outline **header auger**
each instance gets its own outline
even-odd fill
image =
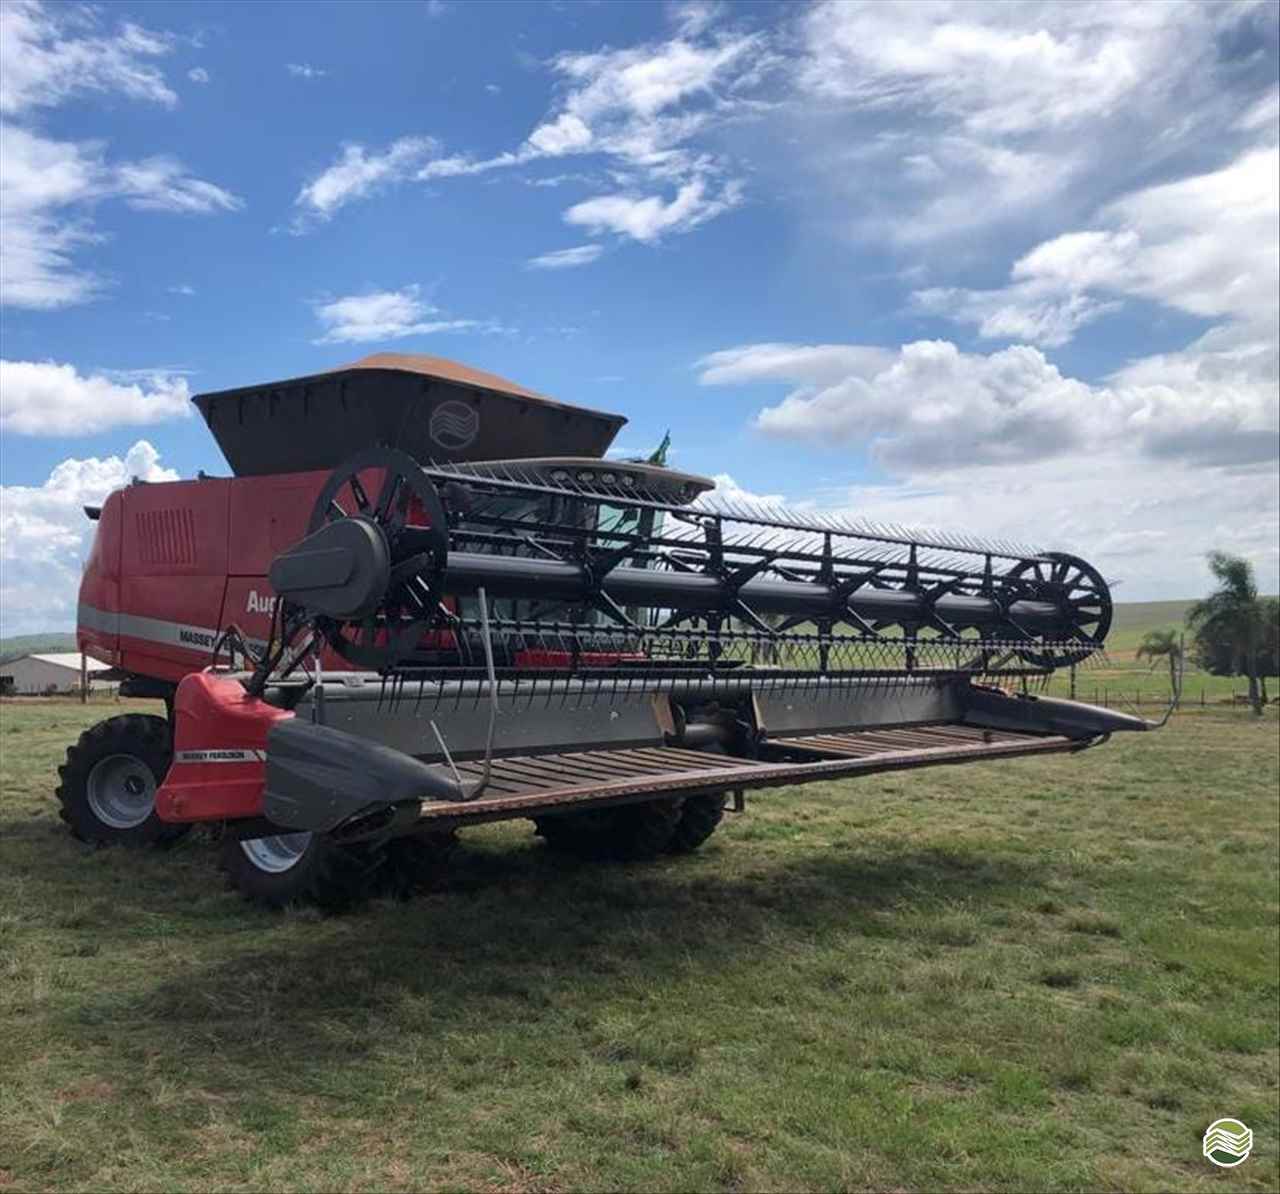
[[[603,458],[620,418],[557,404],[498,379],[430,358],[374,358],[338,373],[196,399],[227,454],[249,476],[131,488],[106,502],[80,603],[83,647],[124,672],[127,691],[166,697],[172,763],[156,766],[155,726],[132,753],[113,730],[110,757],[81,740],[60,795],[76,830],[96,840],[164,838],[197,821],[224,825],[224,866],[244,893],[273,904],[304,896],[338,904],[385,881],[402,890],[435,871],[455,830],[473,822],[528,816],[551,845],[586,855],[634,858],[695,848],[718,824],[727,794],[742,809],[746,791],[841,776],[1085,748],[1120,730],[1149,728],[1142,719],[1032,694],[1057,667],[1083,664],[1102,649],[1113,611],[1107,583],[1079,557],[951,534],[919,533],[716,497],[708,480],[656,466]],[[287,434],[292,472],[268,473],[261,437]],[[335,460],[337,445],[362,418],[380,440]],[[172,615],[204,589],[221,594],[217,609],[176,623]],[[486,461],[486,436],[524,455]],[[551,456],[563,438],[599,454]],[[135,799],[103,799],[132,778]],[[106,820],[94,808],[130,812]]]

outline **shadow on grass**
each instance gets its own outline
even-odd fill
[[[643,867],[569,863],[541,845],[460,851],[447,892],[399,904],[380,902],[350,916],[327,919],[308,913],[272,916],[229,896],[209,899],[191,947],[192,963],[171,968],[150,987],[89,996],[71,1013],[78,1032],[144,1029],[146,1053],[162,1067],[188,1068],[198,1056],[215,1062],[205,1076],[214,1087],[254,1072],[286,1087],[309,1090],[316,1075],[404,1041],[428,1055],[472,1034],[528,1033],[545,1024],[568,1034],[597,1007],[626,993],[704,980],[723,1000],[751,982],[756,961],[800,943],[829,942],[849,961],[848,985],[859,985],[860,939],[907,937],[892,906],[908,902],[920,909],[990,902],[1016,890],[1022,900],[1040,884],[1033,866],[949,850],[864,854],[848,849],[825,853],[741,856],[745,844]],[[788,984],[810,980],[779,967],[775,957],[766,963],[781,980],[775,1002],[786,1001]]]

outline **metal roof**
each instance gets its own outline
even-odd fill
[[[77,653],[31,653],[12,660],[5,666],[9,666],[23,659],[32,659],[56,666],[70,668],[78,672],[81,666],[81,655]],[[110,670],[110,665],[86,656],[87,670],[91,672]]]

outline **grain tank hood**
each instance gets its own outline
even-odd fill
[[[382,352],[331,371],[259,385],[196,395],[194,400],[236,476],[333,469],[360,447],[380,445],[402,449],[417,460],[461,462],[555,456],[602,457],[625,422],[625,417],[571,405],[543,396],[498,376],[440,357]]]

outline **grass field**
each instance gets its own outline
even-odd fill
[[[449,891],[404,905],[378,903],[345,918],[257,912],[221,888],[208,839],[192,836],[166,854],[90,850],[66,837],[52,813],[54,769],[68,740],[109,707],[33,702],[0,704],[0,1190],[695,1189],[1274,1190],[1280,1185],[1277,1022],[1280,1017],[1280,771],[1275,710],[1261,723],[1239,710],[1184,714],[1163,734],[1123,737],[1087,754],[833,783],[761,796],[693,858],[629,867],[572,865],[547,854],[522,822],[472,832]],[[1208,1122],[1229,1114],[1254,1128],[1255,1155],[1232,1172],[1214,1170],[1199,1154]]]

